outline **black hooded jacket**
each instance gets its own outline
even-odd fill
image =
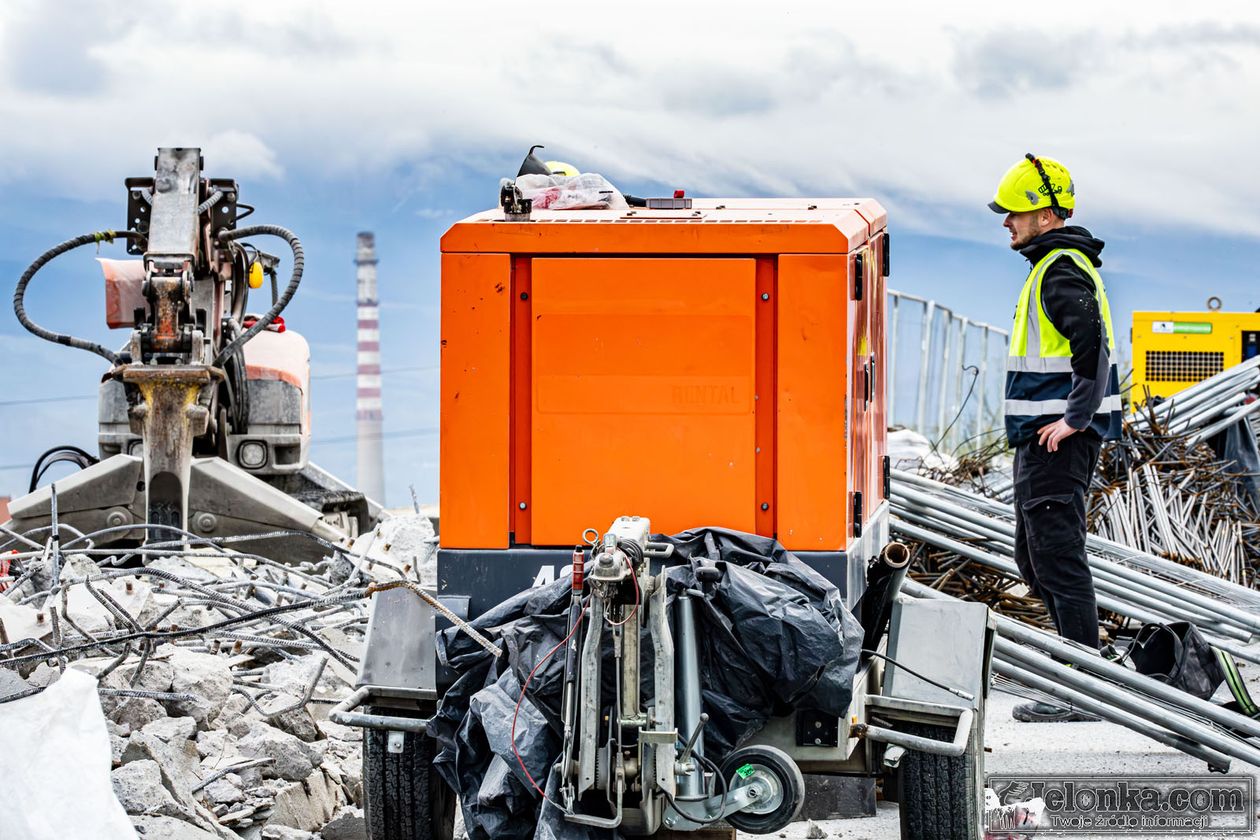
[[[1082,430],[1088,428],[1106,393],[1111,363],[1106,331],[1092,278],[1071,259],[1059,258],[1049,266],[1043,279],[1041,295],[1042,305],[1051,323],[1069,341],[1071,350],[1072,386],[1064,419],[1073,429]],[[1072,248],[1083,252],[1097,268],[1103,264],[1099,256],[1105,243],[1092,236],[1088,230],[1079,226],[1065,226],[1042,234],[1020,249],[1020,253],[1034,265],[1050,251],[1057,248]],[[1016,445],[1024,441],[1010,441]]]

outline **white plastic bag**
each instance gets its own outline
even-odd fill
[[[531,200],[533,210],[603,209],[624,211],[629,207],[620,191],[601,175],[593,173],[583,173],[576,176],[548,175],[521,175],[514,180],[523,197]]]
[[[110,743],[94,677],[74,669],[67,669],[60,679],[38,695],[0,704],[0,729],[4,734],[4,744],[0,751],[0,772],[7,806],[0,822],[0,840],[67,840],[87,837],[96,840],[137,840],[137,833],[112,788]]]

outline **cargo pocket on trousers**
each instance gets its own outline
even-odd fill
[[[1083,524],[1075,507],[1075,496],[1071,493],[1042,496],[1026,500],[1021,505],[1030,549],[1036,554],[1059,554],[1076,552],[1083,548],[1085,537]]]

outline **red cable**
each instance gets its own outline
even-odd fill
[[[543,799],[549,802],[558,809],[562,809],[560,805],[548,797],[545,792],[536,782],[527,769],[517,747],[515,739],[516,725],[521,704],[526,694],[528,687],[535,673],[544,663],[570,640],[580,625],[588,608],[584,606],[569,634],[548,652],[531,670],[523,686],[515,707],[511,728],[511,740],[513,751],[521,768],[532,787],[537,791]]]
[[[528,674],[516,703],[513,716],[510,735],[513,751],[520,767],[530,784],[540,795],[543,799],[551,803],[554,807],[561,808],[559,804],[550,799],[528,771],[516,745],[515,732],[521,704],[526,695],[529,685],[538,669],[561,648],[567,644],[581,624],[588,608],[584,606],[573,627],[566,637],[544,655]],[[635,593],[635,604],[629,616],[620,622],[607,622],[612,626],[622,626],[630,622],[637,614],[640,604],[640,591],[633,563],[628,562]],[[580,580],[577,570],[576,559],[574,577]]]

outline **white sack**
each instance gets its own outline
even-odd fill
[[[66,840],[82,838],[97,840],[139,840],[112,787],[110,741],[93,676],[69,668],[58,681],[39,694],[0,705],[0,729],[5,735],[0,754],[0,772],[7,806],[0,822],[0,840]]]

